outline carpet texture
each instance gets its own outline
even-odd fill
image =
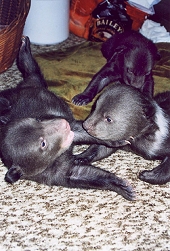
[[[1,228],[0,235],[0,251],[90,251],[94,250],[109,251],[166,251],[170,250],[170,229],[169,225],[170,217],[170,188],[168,184],[162,186],[146,184],[138,179],[138,172],[146,169],[150,169],[158,165],[159,161],[147,161],[140,157],[130,153],[126,153],[120,150],[115,154],[106,159],[95,163],[95,165],[115,173],[120,177],[128,180],[133,186],[137,195],[136,201],[132,202],[127,201],[115,193],[109,191],[71,189],[60,187],[50,187],[29,181],[19,181],[13,185],[9,185],[4,180],[6,169],[1,162],[0,167],[0,224]],[[32,45],[32,50],[48,82],[50,89],[64,97],[68,103],[75,94],[83,90],[93,75],[103,64],[104,60],[99,53],[99,44],[89,46],[88,42],[78,41],[72,36],[63,43],[55,46],[43,47]],[[158,86],[160,85],[162,90],[166,89],[170,90],[169,62],[170,44],[164,44],[161,50],[165,55],[161,64],[159,61],[159,70],[156,65],[155,70],[156,91],[160,90]],[[21,78],[15,63],[8,71],[0,75],[0,86],[1,90],[16,85]],[[90,106],[84,110],[77,110],[78,108],[71,106],[76,117],[84,117],[89,113]],[[81,152],[86,146],[75,147],[75,153]],[[93,60],[91,63],[87,63],[87,51]],[[159,74],[161,68],[164,72],[164,75]],[[77,43],[78,47],[70,48]],[[86,60],[82,59],[84,49],[84,57]],[[78,56],[74,57],[78,51]]]

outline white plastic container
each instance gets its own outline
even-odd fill
[[[56,44],[63,41],[68,38],[69,34],[69,14],[70,0],[31,0],[31,7],[28,15],[26,21],[23,33],[24,35],[29,37],[31,42],[35,44],[43,45],[50,44]]]

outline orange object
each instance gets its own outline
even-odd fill
[[[72,0],[70,8],[70,20],[69,27],[70,31],[74,33],[76,35],[88,39],[90,22],[91,14],[92,12],[100,2],[104,1],[102,0],[92,0],[88,1],[82,0]]]
[[[133,21],[132,26],[132,30],[138,31],[141,27],[142,26],[144,21],[145,21],[145,19],[150,15],[146,13],[133,6],[132,6],[127,2],[125,2],[126,6],[126,10],[128,15],[130,16]]]

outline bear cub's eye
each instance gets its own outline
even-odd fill
[[[41,144],[41,146],[43,149],[46,145],[46,142],[44,140]]]
[[[113,120],[110,118],[112,117],[106,116],[106,118],[105,118],[108,123],[111,123]]]
[[[132,69],[128,68],[127,71],[129,74],[133,74],[133,73]]]
[[[46,140],[41,137],[40,140],[40,146],[42,150],[45,150],[47,148],[47,144]]]

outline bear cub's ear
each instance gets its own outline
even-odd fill
[[[21,178],[22,174],[21,168],[18,166],[13,165],[13,167],[12,165],[6,174],[5,177],[5,181],[12,184],[17,181]]]

